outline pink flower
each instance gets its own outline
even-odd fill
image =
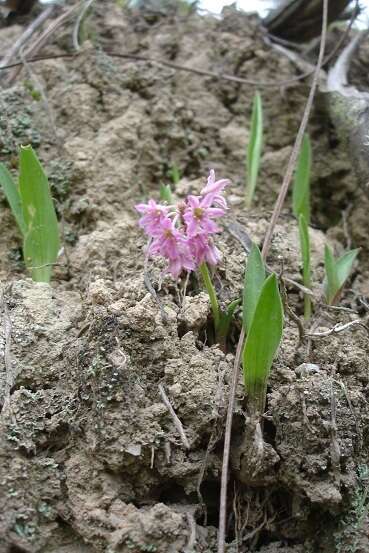
[[[209,197],[193,196],[189,196],[187,202],[187,206],[184,212],[183,217],[186,226],[186,230],[189,237],[192,237],[198,234],[204,233],[207,234],[213,234],[220,231],[220,229],[212,219],[223,216],[226,211],[222,208],[214,208],[209,206]]]
[[[205,261],[206,262],[214,266],[218,264],[221,259],[221,255],[219,249],[215,245],[211,237],[203,234],[199,234],[189,239],[189,247],[195,259],[196,266],[198,266]]]
[[[139,224],[145,231],[149,236],[155,237],[160,230],[161,221],[167,217],[168,207],[156,203],[155,200],[150,199],[148,204],[137,204],[135,207],[138,212],[144,214],[139,220]]]
[[[200,196],[189,195],[186,200],[179,203],[175,207],[162,205],[151,200],[146,204],[139,204],[135,206],[137,211],[142,214],[139,224],[152,239],[147,253],[151,256],[162,256],[168,261],[168,270],[174,278],[178,278],[183,270],[192,271],[205,262],[211,265],[216,265],[221,259],[220,253],[211,236],[221,230],[215,220],[224,215],[227,208],[227,204],[222,192],[229,183],[228,179],[215,180],[215,172],[211,170],[208,179],[207,184],[203,189]]]
[[[195,270],[195,263],[193,255],[190,250],[187,238],[185,237],[183,233],[176,228],[173,221],[167,217],[162,219],[156,235],[152,243],[149,248],[149,254],[152,256],[161,256],[165,258],[169,261],[169,265],[168,270],[174,278],[178,278],[182,270],[192,271]]]
[[[206,196],[206,202],[210,205],[214,203],[218,205],[224,209],[227,209],[226,199],[220,194],[226,186],[230,184],[230,181],[227,179],[223,179],[215,181],[215,171],[211,169],[207,181],[207,185],[201,190],[201,194]]]

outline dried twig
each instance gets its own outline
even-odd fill
[[[24,45],[28,42],[31,37],[43,24],[52,14],[55,8],[55,4],[52,4],[39,14],[39,15],[24,31],[21,35],[15,42],[10,50],[3,58],[0,62],[0,68],[2,69],[9,65],[11,61],[17,54]]]
[[[227,489],[228,481],[228,470],[230,451],[231,431],[233,416],[237,385],[239,373],[238,369],[240,364],[242,350],[245,334],[244,326],[242,326],[241,332],[236,352],[233,369],[229,397],[225,431],[222,468],[220,502],[219,526],[218,537],[218,553],[224,553],[225,549],[225,540],[226,518]]]
[[[189,533],[189,537],[187,545],[185,551],[187,553],[191,553],[194,551],[194,547],[196,543],[196,524],[193,513],[186,511],[186,516],[190,532]]]
[[[86,0],[77,18],[76,23],[73,30],[73,45],[75,50],[78,51],[80,50],[79,37],[80,30],[82,22],[88,10],[91,6],[95,0]]]
[[[182,71],[192,73],[200,76],[213,78],[219,80],[234,82],[238,84],[266,88],[279,88],[293,84],[311,75],[311,71],[297,77],[280,81],[259,81],[240,77],[233,75],[213,71],[203,70],[197,68],[186,66],[165,60],[142,55],[138,55],[129,53],[122,53],[106,50],[105,54],[113,58],[123,59],[149,63],[171,68],[177,71]],[[65,58],[73,59],[77,57],[79,53],[62,54],[38,56],[28,59],[29,64],[47,60]],[[15,62],[4,67],[0,67],[0,71],[21,65],[21,62]]]
[[[354,8],[353,8],[350,20],[343,33],[332,50],[324,59],[322,63],[322,67],[324,66],[332,60],[340,50],[345,41],[349,35],[350,32],[359,12],[359,0],[356,0]],[[273,44],[277,43],[288,48],[288,51],[284,50],[283,53],[291,57],[291,61],[295,63],[307,63],[305,59],[302,58],[290,50],[291,46],[299,49],[301,45],[292,42],[273,35],[273,34],[268,33],[266,43],[270,42]],[[315,66],[305,72],[295,77],[296,80],[301,80],[314,74]],[[315,50],[315,43],[314,48]]]
[[[33,83],[38,92],[40,93],[43,105],[49,119],[53,134],[57,145],[59,150],[61,149],[61,143],[59,137],[55,119],[54,112],[51,107],[49,102],[44,88],[39,78],[33,71],[27,61],[25,55],[23,46],[19,51],[19,55],[28,74],[30,79]]]
[[[280,284],[282,300],[285,310],[288,314],[290,318],[294,321],[297,327],[299,335],[299,339],[300,345],[304,341],[305,335],[305,331],[304,326],[300,318],[292,309],[289,304],[284,280],[281,277]]]
[[[113,58],[132,60],[139,62],[143,62],[155,64],[171,68],[175,70],[189,72],[201,76],[214,78],[220,80],[224,80],[252,86],[278,88],[291,82],[291,80],[270,82],[256,81],[257,80],[246,79],[232,75],[197,69],[197,68],[185,66],[164,60],[142,55],[138,55],[129,53],[119,53],[111,51],[105,51],[105,54]],[[75,53],[71,54],[61,54],[40,56],[36,56],[27,60],[30,63],[34,63],[47,60],[65,58],[73,59],[77,57],[79,53]],[[22,62],[14,62],[0,68],[0,71],[15,67],[22,65]],[[70,13],[64,14],[64,18]],[[73,5],[73,12],[75,8]]]
[[[296,164],[297,159],[301,148],[303,138],[311,112],[314,98],[318,83],[319,75],[323,60],[326,42],[327,26],[327,12],[328,0],[324,0],[323,11],[323,24],[319,55],[309,95],[301,122],[287,167],[278,198],[277,199],[268,230],[263,245],[262,254],[265,259],[269,251],[271,241],[277,221],[280,215],[288,189],[292,179]]]
[[[265,509],[263,520],[259,526],[255,528],[247,534],[242,538],[242,542],[245,542],[250,540],[262,530],[264,526],[268,523],[267,512]],[[274,515],[272,521],[277,516],[275,515]]]
[[[222,80],[232,81],[241,84],[262,87],[278,88],[296,83],[312,75],[314,71],[310,70],[295,77],[280,81],[258,81],[215,72],[202,70],[177,64],[160,59],[127,53],[119,53],[108,51],[105,53],[112,57],[153,63],[169,67],[178,70],[185,71],[197,74],[201,76],[207,76]],[[48,28],[27,53],[28,56],[40,49],[46,41],[49,35],[53,33],[59,27],[73,14],[75,10],[80,8],[81,2],[72,6],[68,11],[64,13]],[[354,10],[350,21],[345,31],[338,41],[334,48],[324,60],[322,66],[329,62],[336,54],[347,37],[356,17],[356,12]],[[58,54],[60,55],[39,56],[26,60],[30,63],[51,59],[68,58],[74,58],[77,54]],[[18,67],[22,65],[20,61],[0,67],[0,71],[14,67]],[[356,0],[357,7],[360,0]],[[272,38],[269,34],[269,38]]]
[[[264,242],[262,251],[262,255],[265,261],[269,251],[272,236],[284,202],[292,177],[312,107],[321,67],[323,61],[326,41],[327,29],[328,0],[324,0],[323,7],[322,30],[319,55],[309,95],[300,126],[282,185],[281,189]],[[224,553],[225,549],[226,514],[227,502],[228,466],[229,462],[231,434],[233,414],[238,376],[238,372],[245,333],[244,326],[241,331],[236,353],[233,370],[226,423],[222,469],[218,543],[218,553]]]
[[[186,449],[190,449],[190,445],[187,438],[182,424],[180,420],[176,414],[166,394],[163,386],[159,383],[158,387],[163,403],[165,404],[173,420],[174,425],[178,432],[181,438],[183,444]]]
[[[345,324],[338,323],[332,328],[322,332],[310,333],[306,334],[310,338],[320,338],[329,336],[332,334],[336,334],[344,331],[354,326],[360,326],[365,329],[369,335],[369,330],[367,326],[363,323],[361,319],[357,319],[349,322]]]
[[[339,306],[329,305],[325,303],[319,302],[318,301],[317,306],[321,309],[331,311],[351,313],[358,314],[358,312],[354,309],[342,306]]]
[[[363,96],[363,92],[359,92],[354,88],[348,87],[348,74],[349,68],[352,58],[361,43],[365,40],[369,33],[369,30],[364,30],[357,34],[343,51],[334,66],[330,70],[328,74],[327,87],[328,91],[339,91],[341,94],[350,96],[354,95]]]
[[[80,5],[80,2],[71,6],[68,10],[63,13],[48,26],[43,33],[39,36],[35,42],[31,44],[25,53],[24,56],[27,60],[28,63],[32,63],[32,58],[28,58],[33,54],[37,53],[44,45],[47,41],[50,36],[54,34],[56,30],[60,27],[73,15],[76,10]],[[9,76],[6,80],[6,84],[10,85],[14,80],[23,66],[23,61],[19,62],[13,63],[4,67],[0,67],[0,70],[15,67],[19,68]],[[45,56],[44,60],[45,59],[53,59],[53,56]],[[63,55],[59,57],[65,57]]]

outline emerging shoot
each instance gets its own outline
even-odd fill
[[[247,335],[242,357],[242,361],[245,387],[249,397],[250,410],[254,413],[262,414],[265,406],[267,384],[273,360],[276,354],[281,341],[283,330],[283,309],[276,276],[274,273],[265,279],[265,272],[260,253],[254,245],[248,261],[244,294],[243,321]]]
[[[263,260],[259,249],[254,242],[247,260],[243,293],[243,324],[246,331],[250,329],[251,324],[262,288],[266,277],[266,274]]]
[[[310,212],[310,184],[311,162],[311,147],[308,135],[305,135],[302,145],[295,176],[293,187],[293,212],[298,221],[299,231],[300,248],[302,259],[303,284],[307,288],[311,288],[310,239],[309,234]],[[305,320],[309,320],[311,316],[311,299],[308,294],[304,294],[304,316]]]
[[[160,197],[161,201],[168,203],[168,204],[172,204],[173,202],[171,187],[168,183],[167,185],[162,183],[160,186]]]
[[[34,151],[31,146],[21,147],[20,154],[20,164],[19,187],[13,180],[11,175],[4,165],[0,163],[0,182],[19,228],[23,236],[23,252],[25,264],[31,272],[32,279],[37,282],[50,282],[52,266],[56,262],[60,247],[58,225],[56,215],[47,177]]]
[[[325,298],[328,305],[334,305],[337,301],[340,295],[344,285],[350,274],[355,260],[359,251],[358,249],[348,251],[339,258],[335,258],[331,249],[327,244],[325,247],[325,271],[326,275],[323,286]]]
[[[169,169],[168,171],[168,175],[170,178],[174,186],[180,181],[181,177],[181,172],[178,166],[174,163]]]
[[[263,122],[262,103],[260,94],[256,92],[253,103],[250,136],[247,152],[247,158],[246,162],[247,174],[246,189],[245,202],[247,207],[251,206],[253,199],[257,182],[260,164],[263,136]]]

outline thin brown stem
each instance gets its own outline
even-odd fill
[[[1,69],[6,68],[11,61],[17,54],[22,47],[27,43],[32,36],[43,24],[52,14],[56,5],[51,5],[43,11],[40,14],[24,31],[21,35],[15,42],[12,47],[6,55],[1,59],[0,64]]]
[[[313,78],[312,84],[301,122],[287,167],[280,191],[274,209],[271,220],[264,241],[262,251],[262,255],[265,261],[268,254],[272,238],[276,224],[281,212],[293,175],[307,125],[311,112],[319,78],[319,75],[323,62],[326,42],[327,26],[328,0],[324,0],[323,7],[323,21],[319,55]]]
[[[221,481],[220,500],[219,528],[218,537],[218,553],[224,553],[225,547],[225,535],[227,510],[226,505],[227,501],[228,469],[230,452],[231,430],[238,378],[238,370],[240,362],[243,344],[245,336],[245,330],[243,326],[242,328],[237,347],[234,363],[231,386],[230,390],[226,422],[224,444]]]
[[[247,79],[233,75],[226,74],[185,66],[162,59],[154,58],[149,56],[126,53],[122,53],[111,51],[104,52],[111,57],[146,62],[168,67],[178,71],[186,71],[201,76],[214,78],[220,80],[224,80],[252,86],[270,88],[279,88],[285,86],[291,85],[311,76],[315,70],[310,70],[289,79],[278,81],[262,81]],[[346,38],[351,27],[356,17],[353,16],[345,32],[321,65],[322,66],[332,59]],[[76,57],[78,53],[72,54],[60,54],[34,57],[27,60],[30,63],[51,59],[66,58],[72,59]],[[21,62],[16,62],[0,68],[0,71],[21,65]],[[69,16],[69,12],[62,17]],[[77,6],[73,6],[73,10]]]
[[[327,30],[328,0],[324,0],[323,7],[323,13],[322,30],[319,55],[314,74],[313,81],[300,126],[282,185],[280,193],[276,203],[271,222],[264,241],[262,253],[264,261],[268,254],[272,237],[276,223],[280,214],[293,174],[303,138],[311,111],[324,56]],[[220,507],[218,541],[218,553],[225,553],[225,547],[226,525],[227,501],[228,470],[229,460],[232,424],[240,361],[245,334],[244,327],[241,332],[238,344],[234,363],[230,393],[229,397],[225,433],[222,470],[220,498]]]
[[[89,9],[95,0],[86,0],[86,1],[81,10],[77,18],[76,23],[73,30],[73,45],[75,50],[78,51],[80,50],[79,36],[82,23]]]
[[[182,424],[180,420],[176,414],[165,391],[163,386],[159,383],[158,389],[163,402],[167,408],[172,418],[175,427],[178,432],[180,437],[183,444],[186,449],[190,449],[190,445],[186,435]]]

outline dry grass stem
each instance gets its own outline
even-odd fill
[[[322,31],[318,61],[316,66],[312,84],[300,126],[282,185],[280,193],[278,197],[269,227],[264,241],[262,253],[264,261],[268,254],[274,229],[280,214],[292,178],[296,163],[311,111],[324,56],[326,41],[327,30],[328,0],[324,0],[323,7]],[[232,381],[229,399],[226,423],[222,470],[220,500],[219,528],[218,537],[218,553],[225,553],[227,497],[228,473],[232,424],[241,353],[245,335],[244,327],[243,326],[240,336],[237,348],[232,377]]]
[[[174,425],[178,432],[180,436],[181,440],[183,444],[186,449],[190,449],[190,445],[189,443],[182,424],[180,420],[176,414],[166,394],[163,385],[159,384],[158,388],[163,402],[166,406],[173,420]]]

